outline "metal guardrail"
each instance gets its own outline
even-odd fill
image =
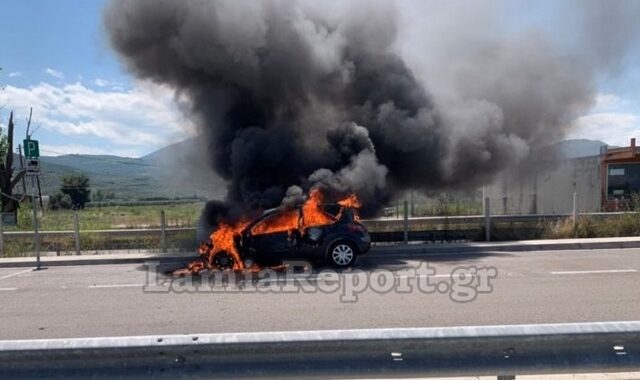
[[[476,376],[637,371],[640,367],[640,321],[622,322],[423,328],[238,333],[34,340],[0,341],[0,378],[111,378],[115,377],[146,378],[375,378],[454,376]]]
[[[144,229],[117,229],[95,230],[80,230],[80,233],[85,234],[101,234],[106,235],[127,237],[128,236],[135,236],[155,234],[160,235],[163,230],[162,228],[146,228]],[[62,230],[60,231],[39,231],[40,237],[48,237],[63,236],[67,235],[72,236],[75,234],[75,230]],[[7,231],[3,233],[6,237],[25,238],[32,238],[34,233],[33,231]],[[168,228],[170,227],[164,229],[167,233],[176,232],[185,232],[196,231],[195,227]]]
[[[435,225],[448,224],[483,224],[486,217],[483,215],[473,215],[469,216],[446,216],[418,217],[408,218],[409,225],[422,224],[431,224]],[[490,215],[491,222],[514,223],[518,223],[536,222],[571,218],[573,214],[519,214],[515,215]],[[404,220],[400,218],[379,218],[377,219],[369,219],[363,220],[363,223],[373,225],[380,224],[385,225],[395,225],[402,226]],[[593,213],[580,213],[579,216],[587,216],[599,218],[603,218],[628,214],[636,214],[633,212],[595,212]]]
[[[402,219],[381,218],[362,220],[371,232],[373,242],[392,242],[425,241],[438,242],[480,240],[484,229],[485,240],[490,240],[494,232],[492,225],[499,226],[507,224],[507,228],[514,228],[526,234],[534,235],[539,228],[539,223],[558,220],[572,217],[572,214],[538,214],[534,215],[486,215],[421,217]],[[43,244],[44,250],[57,252],[74,250],[66,243],[75,241],[75,253],[79,255],[84,250],[95,251],[109,249],[149,249],[149,243],[139,243],[127,239],[157,239],[157,248],[166,253],[169,248],[174,249],[196,248],[197,227],[167,227],[161,218],[162,227],[158,228],[80,230],[76,221],[76,230],[48,231],[39,231],[39,241]],[[5,242],[34,239],[34,231],[0,231],[0,256],[4,255]],[[81,236],[89,235],[103,239],[121,240],[108,245],[99,242],[95,247],[81,242]],[[603,218],[624,215],[626,212],[610,212],[606,213],[584,213],[579,215]],[[193,240],[183,233],[194,234]],[[182,237],[175,240],[182,233]]]

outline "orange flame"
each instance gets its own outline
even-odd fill
[[[215,231],[210,235],[211,244],[202,244],[199,249],[202,263],[203,262],[202,266],[195,264],[193,269],[196,273],[205,268],[211,269],[216,255],[222,252],[228,253],[233,259],[233,270],[240,270],[244,269],[244,264],[235,244],[235,236],[239,234],[248,224],[248,222],[240,222],[233,226],[226,223],[220,223]]]
[[[323,195],[319,189],[316,188],[311,190],[308,198],[302,208],[303,215],[301,229],[303,230],[310,227],[330,224],[336,221],[334,217],[323,211],[321,207],[323,199]]]
[[[258,235],[288,231],[297,229],[299,217],[297,210],[293,209],[291,210],[287,210],[269,217],[264,221],[255,225],[251,231],[252,235]]]
[[[357,209],[362,207],[361,203],[360,202],[355,193],[351,193],[347,198],[345,198],[337,203],[344,207],[352,208],[356,208]]]

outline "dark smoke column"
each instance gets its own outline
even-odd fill
[[[526,157],[531,141],[539,142],[546,129],[555,128],[580,104],[587,103],[590,96],[588,85],[562,93],[562,101],[531,113],[522,105],[541,98],[539,85],[531,91],[527,81],[538,80],[530,71],[522,72],[524,80],[519,81],[517,69],[508,81],[516,81],[519,87],[507,94],[476,94],[458,104],[439,107],[394,50],[397,28],[395,6],[390,2],[328,2],[304,1],[114,0],[105,8],[105,22],[111,43],[127,67],[136,77],[168,85],[191,100],[190,113],[209,143],[211,166],[229,182],[229,201],[270,208],[280,203],[290,186],[310,187],[319,183],[338,193],[356,192],[365,206],[365,214],[375,213],[394,190],[409,188],[440,188],[448,186],[475,186],[509,164]],[[580,73],[551,56],[533,66],[534,74],[547,75],[549,84],[588,82]],[[554,95],[554,88],[549,86],[547,95]],[[529,57],[529,52],[513,52]],[[507,82],[495,88],[510,87]]]

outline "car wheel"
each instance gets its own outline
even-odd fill
[[[214,266],[220,269],[232,269],[234,265],[235,261],[232,255],[225,251],[222,251],[218,253],[213,257],[213,262]]]
[[[334,244],[330,247],[328,254],[328,260],[330,264],[339,267],[349,267],[353,265],[355,261],[357,255],[357,251],[355,247],[352,243],[342,241]]]

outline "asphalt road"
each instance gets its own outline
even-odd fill
[[[301,281],[305,274],[297,274],[297,280],[286,287],[281,273],[276,280],[271,272],[261,280],[246,277],[233,279],[225,287],[198,279],[190,284],[190,278],[170,281],[165,275],[153,275],[168,268],[161,267],[150,273],[141,265],[105,265],[54,267],[41,271],[24,268],[0,268],[0,339],[22,339],[227,332],[475,325],[640,320],[640,249],[610,249],[606,250],[571,251],[489,252],[460,255],[431,256],[406,260],[379,255],[361,258],[356,269],[333,275],[312,273]],[[412,273],[412,268],[428,264],[435,272]],[[379,285],[390,276],[392,288]]]

